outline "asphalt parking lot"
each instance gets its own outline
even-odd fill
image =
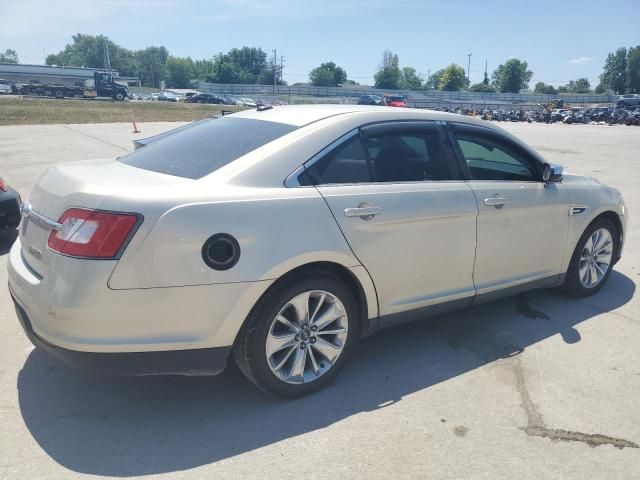
[[[120,477],[166,474],[172,478],[409,478],[632,479],[640,476],[640,312],[640,237],[637,214],[640,210],[640,134],[634,126],[516,124],[502,124],[531,145],[550,161],[562,164],[571,172],[593,176],[623,192],[631,216],[624,254],[607,284],[597,295],[580,301],[553,291],[538,291],[381,332],[363,340],[335,383],[311,397],[290,401],[266,397],[246,382],[233,366],[217,377],[100,378],[66,370],[32,348],[19,326],[6,287],[0,289],[0,478],[72,478],[86,475]],[[26,197],[36,174],[53,162],[117,156],[133,148],[130,124],[0,126],[0,174]],[[6,285],[6,254],[11,237],[5,236],[0,247],[0,285]],[[179,124],[142,124],[143,138]]]

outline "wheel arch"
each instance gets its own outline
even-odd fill
[[[345,265],[331,261],[315,261],[300,265],[287,271],[268,287],[257,300],[236,334],[234,341],[235,344],[253,310],[260,302],[264,296],[294,276],[307,272],[311,273],[320,271],[330,273],[336,276],[346,283],[353,292],[358,303],[359,311],[359,320],[360,336],[366,335],[369,318],[377,317],[378,311],[377,295],[372,281],[368,273],[364,267],[346,267]]]
[[[621,220],[619,215],[615,211],[609,210],[600,213],[592,219],[589,223],[585,228],[582,233],[597,221],[602,219],[606,219],[612,222],[616,229],[617,239],[618,239],[616,251],[614,254],[613,264],[617,263],[620,258],[623,240],[624,232],[624,228]]]

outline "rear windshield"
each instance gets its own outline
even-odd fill
[[[164,174],[193,179],[199,179],[230,163],[242,156],[270,142],[295,130],[296,126],[292,125],[253,119],[226,117],[197,124],[148,145],[118,159],[128,165]]]

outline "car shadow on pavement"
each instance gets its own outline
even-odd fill
[[[576,325],[627,303],[634,296],[635,284],[631,279],[614,271],[608,283],[601,292],[585,301],[571,298],[553,290],[537,291],[383,331],[361,341],[335,382],[320,392],[302,399],[284,400],[266,396],[249,384],[232,365],[218,377],[166,377],[102,378],[74,372],[56,364],[38,350],[32,351],[18,377],[19,404],[26,426],[42,449],[61,465],[73,471],[106,476],[137,476],[185,470],[231,457],[329,426],[355,414],[372,411],[400,401],[406,396],[503,358],[509,357],[546,338],[560,334],[568,345],[581,340]]]

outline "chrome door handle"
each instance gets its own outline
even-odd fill
[[[493,206],[497,208],[501,208],[504,205],[509,203],[509,199],[505,197],[501,196],[492,196],[494,197],[485,198],[483,203],[487,206]]]
[[[383,210],[381,207],[373,206],[362,206],[351,208],[347,208],[343,211],[346,217],[359,217],[364,220],[372,219],[376,215],[381,214]]]

